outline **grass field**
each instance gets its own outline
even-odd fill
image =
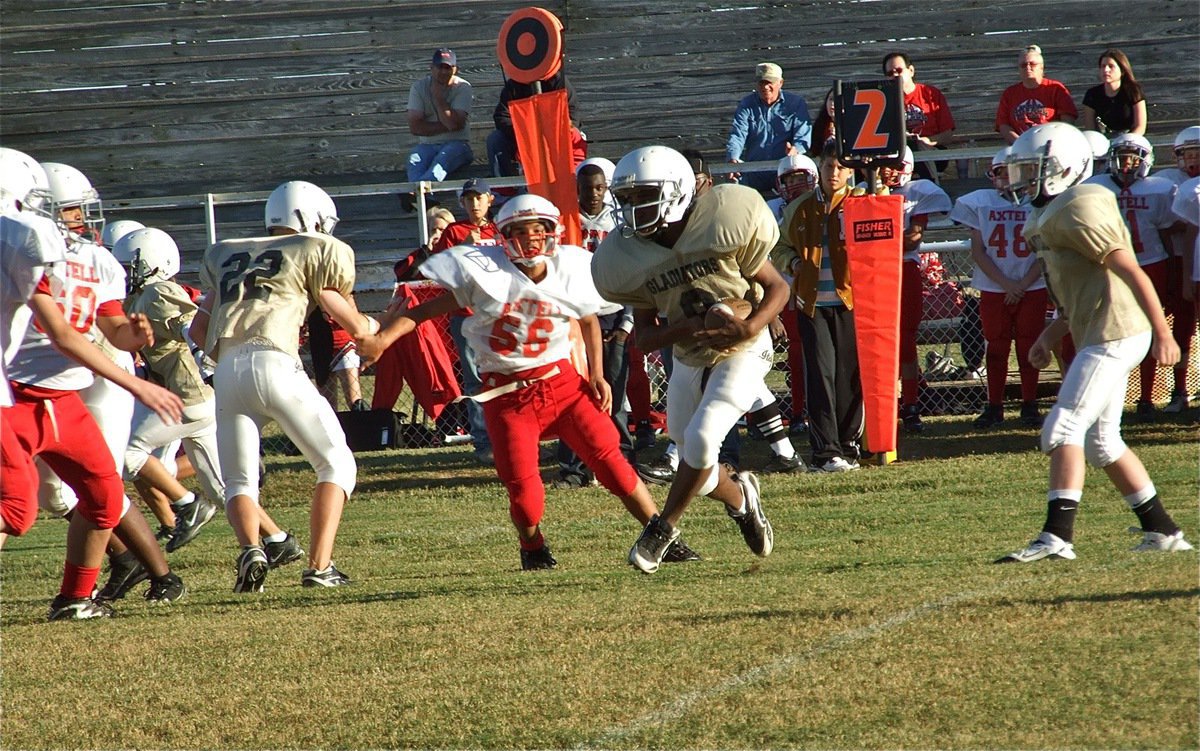
[[[173,606],[153,610],[136,594],[118,604],[120,617],[109,622],[45,623],[62,567],[64,523],[43,518],[27,537],[9,541],[2,554],[3,747],[8,748],[1071,748],[1197,748],[1200,674],[1197,554],[1133,554],[1132,516],[1100,472],[1090,471],[1076,534],[1078,560],[994,567],[991,560],[1028,542],[1044,516],[1046,461],[1036,450],[1036,432],[1014,427],[978,434],[965,417],[929,418],[924,436],[902,439],[901,462],[842,476],[763,477],[764,505],[777,533],[775,553],[755,560],[716,503],[696,502],[681,526],[704,562],[668,565],[653,576],[638,574],[623,560],[639,529],[602,490],[549,491],[544,529],[560,563],[556,572],[521,573],[503,491],[466,448],[359,455],[359,488],[346,511],[334,559],[355,581],[352,587],[318,592],[299,587],[300,563],[271,573],[261,596],[231,595],[236,544],[221,518],[170,559],[191,590]],[[1193,542],[1199,540],[1196,429],[1189,419],[1149,425],[1129,421],[1125,434],[1149,467],[1164,500]],[[307,504],[314,476],[301,460],[270,456],[265,502],[279,521],[307,541]],[[762,459],[763,445],[750,442],[747,465]]]

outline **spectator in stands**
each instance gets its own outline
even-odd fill
[[[915,67],[905,52],[893,52],[882,58],[883,75],[899,78],[904,97],[906,121],[907,143],[914,152],[930,149],[945,149],[947,144],[953,141],[955,122],[945,97],[941,91],[935,87],[914,81]],[[946,161],[936,162],[936,171],[927,161],[916,165],[917,177],[936,181],[936,173],[945,168]]]
[[[409,181],[444,181],[454,172],[470,164],[473,155],[468,139],[468,129],[473,96],[471,84],[457,75],[457,60],[454,51],[440,47],[433,53],[430,75],[413,83],[410,89],[407,109],[409,129],[412,135],[417,136],[418,142],[409,155],[407,175]]]
[[[823,472],[843,472],[857,469],[863,425],[863,403],[853,315],[853,294],[850,282],[847,256],[841,229],[843,200],[851,193],[853,171],[838,160],[836,144],[828,141],[822,148],[819,188],[786,207],[779,241],[770,256],[777,269],[793,278],[792,290],[802,303],[798,318],[806,365],[806,388],[813,467]]]
[[[1019,63],[1020,81],[1007,88],[1001,95],[995,121],[995,128],[1008,144],[1014,142],[1019,135],[1034,125],[1057,121],[1073,123],[1079,115],[1066,85],[1044,76],[1044,59],[1039,45],[1029,45],[1021,54]]]
[[[736,109],[726,149],[727,161],[734,163],[749,161],[777,161],[788,154],[805,152],[809,146],[811,134],[811,122],[805,99],[797,93],[783,91],[783,75],[780,66],[772,62],[761,62],[756,67],[756,91],[742,98]],[[774,189],[774,174],[770,171],[732,175],[744,184],[762,191],[769,191]]]
[[[489,245],[499,244],[499,232],[490,217],[490,211],[494,201],[494,196],[488,183],[483,178],[471,178],[465,181],[459,192],[460,203],[466,212],[466,219],[452,223],[445,227],[436,242],[431,241],[432,254],[460,244]]]
[[[416,269],[428,258],[432,251],[433,246],[437,243],[446,227],[455,222],[455,217],[450,210],[440,206],[435,206],[428,209],[426,213],[427,220],[428,238],[427,242],[399,260],[394,265],[394,271],[397,283],[412,281],[421,278]]]
[[[539,92],[545,93],[562,89],[567,90],[569,114],[572,126],[573,167],[581,162],[586,156],[586,136],[579,130],[575,110],[575,91],[561,68],[554,76],[534,84],[521,83],[511,79],[506,79],[493,114],[495,129],[486,140],[489,167],[493,175],[499,177],[520,175],[519,156],[510,109],[510,102],[528,98]]]
[[[810,145],[806,152],[815,159],[819,158],[824,144],[835,136],[834,109],[834,90],[832,86],[826,93],[821,111],[812,127]]]
[[[499,231],[489,215],[494,196],[487,182],[480,178],[471,178],[464,182],[459,194],[461,204],[468,214],[466,219],[447,226],[433,247],[434,254],[458,245],[492,246],[500,243]],[[450,332],[459,354],[462,391],[468,395],[478,394],[481,382],[474,351],[462,332],[466,317],[470,315],[469,309],[459,309],[450,314]],[[468,420],[474,446],[474,456],[479,463],[490,466],[494,461],[492,447],[484,419],[482,406],[474,400],[466,400]]]
[[[1127,56],[1118,49],[1111,48],[1104,51],[1098,59],[1100,84],[1087,90],[1083,98],[1082,127],[1089,130],[1097,130],[1111,137],[1121,133],[1145,135],[1147,120],[1147,109],[1141,85],[1136,79]]]

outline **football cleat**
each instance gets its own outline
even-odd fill
[[[983,411],[973,422],[974,427],[981,429],[985,429],[1001,425],[1004,421],[1003,407],[1000,405],[989,405],[985,406]]]
[[[145,594],[145,599],[152,604],[170,604],[186,595],[187,589],[182,580],[173,572],[168,572],[165,576],[152,580],[149,588]]]
[[[649,574],[656,572],[664,559],[667,551],[677,540],[680,535],[680,531],[670,525],[658,515],[654,515],[647,524],[628,554],[628,562],[643,572]]]
[[[669,545],[663,557],[662,562],[668,563],[698,561],[702,559],[700,555],[690,548],[681,536],[676,538],[674,542]]]
[[[197,497],[194,501],[180,508],[175,508],[176,524],[171,537],[165,547],[167,552],[174,552],[194,540],[203,526],[211,520],[216,513],[218,507],[206,499]]]
[[[131,588],[151,577],[141,563],[130,554],[127,560],[123,561],[114,560],[110,561],[110,575],[106,584],[96,595],[96,599],[104,601],[110,601],[124,598]]]
[[[1068,543],[1052,533],[1044,531],[1024,549],[1012,553],[993,561],[998,564],[1005,563],[1027,563],[1036,561],[1044,558],[1072,560],[1076,558],[1072,543]]]
[[[83,620],[97,618],[108,618],[114,616],[114,611],[107,603],[89,598],[69,598],[59,594],[52,602],[49,609],[48,620],[52,621],[63,620]]]
[[[758,471],[762,474],[782,474],[803,473],[808,471],[808,467],[797,453],[788,459],[776,453],[770,461]]]
[[[263,546],[267,559],[269,568],[274,569],[295,561],[303,557],[305,552],[291,533],[287,533],[284,540],[276,542],[270,542],[264,541]]]
[[[328,567],[320,571],[310,569],[303,572],[301,579],[302,587],[335,587],[348,585],[352,582],[349,577],[337,569],[332,561]]]
[[[538,570],[547,570],[554,569],[558,563],[551,553],[548,545],[543,544],[542,547],[532,551],[523,549],[520,550],[521,567],[523,571]]]
[[[1149,531],[1145,531],[1137,527],[1130,527],[1129,532],[1137,534],[1143,534],[1143,541],[1131,549],[1137,552],[1151,552],[1155,551],[1168,552],[1181,552],[1194,549],[1184,538],[1182,530],[1178,530],[1172,534],[1168,534]]]
[[[245,546],[237,560],[236,567],[237,575],[233,591],[237,593],[255,593],[262,592],[269,567],[265,552],[260,546]]]
[[[761,557],[769,556],[773,548],[773,531],[770,523],[762,509],[759,484],[755,474],[748,472],[740,472],[732,478],[741,487],[745,503],[745,511],[740,514],[735,513],[730,507],[726,506],[726,512],[737,524],[747,545],[754,554]]]

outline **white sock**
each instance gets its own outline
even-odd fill
[[[285,531],[281,531],[271,535],[262,536],[263,543],[276,543],[281,542],[286,539],[288,533]]]
[[[185,495],[170,504],[174,508],[183,508],[194,502],[196,498],[193,492],[189,491],[185,493]]]
[[[786,435],[771,444],[771,448],[774,453],[786,459],[792,459],[796,454],[794,447],[789,438]]]

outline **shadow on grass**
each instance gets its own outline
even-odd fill
[[[997,604],[1045,605],[1054,606],[1072,603],[1138,602],[1164,602],[1174,600],[1200,597],[1200,588],[1187,589],[1158,590],[1110,593],[1100,593],[1088,595],[1065,595],[1049,598],[1033,598],[1016,600],[1009,598],[1001,599]]]

